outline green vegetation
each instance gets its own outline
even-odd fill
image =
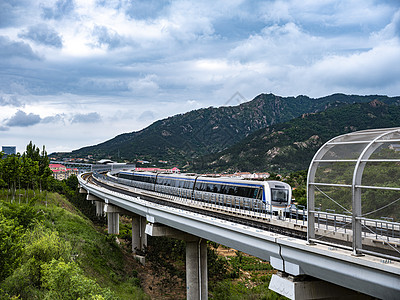
[[[24,152],[22,156],[20,154],[7,156],[6,158],[0,160],[0,188],[6,187],[13,191],[23,188],[35,190],[35,188],[39,188],[41,190],[50,188],[52,177],[52,173],[48,166],[49,164],[49,159],[44,146],[41,154],[39,149],[30,142],[27,147],[26,152]],[[15,193],[11,196],[15,198]]]
[[[27,203],[11,203],[5,199],[5,195],[1,194],[0,212],[0,299],[7,299],[11,297],[18,297],[24,299],[148,299],[141,290],[136,277],[126,270],[123,251],[115,242],[114,236],[108,236],[98,232],[91,222],[74,208],[64,197],[54,193],[38,192],[37,196]]]
[[[215,168],[195,159],[224,150],[234,145],[258,130],[294,119],[306,114],[321,112],[328,108],[344,106],[353,103],[363,103],[377,100],[390,105],[399,105],[400,97],[374,96],[360,96],[337,94],[326,97],[315,99],[306,96],[290,97],[282,97],[271,94],[261,94],[252,100],[237,106],[211,107],[173,116],[156,122],[140,131],[122,134],[112,139],[97,145],[83,148],[72,152],[55,154],[59,158],[67,156],[78,157],[84,157],[90,154],[96,159],[108,157],[117,161],[135,161],[139,159],[149,161],[154,165],[160,160],[168,161],[170,166],[175,166],[204,171],[203,167]],[[241,160],[234,156],[226,166],[238,167],[242,170],[251,170],[258,165],[258,169],[269,170],[270,165],[278,165],[281,161],[266,162],[262,161],[263,157],[254,156],[252,161],[249,156]],[[294,142],[302,142],[303,128],[296,127],[292,137]],[[306,149],[304,153],[298,152],[298,160],[308,159],[307,153],[313,149]],[[305,127],[306,132],[319,128]],[[343,119],[349,117],[345,114],[336,116]],[[291,149],[287,149],[286,154],[292,155]],[[192,168],[193,160],[197,161],[195,168]],[[296,170],[305,168],[296,165]],[[291,165],[286,165],[287,169],[292,170]],[[246,161],[250,161],[250,164],[242,164]],[[338,133],[343,133],[343,127]],[[336,134],[335,130],[329,134]],[[223,167],[221,164],[214,167]],[[346,132],[354,129],[348,128]],[[270,150],[274,146],[266,148]]]
[[[208,271],[209,299],[287,299],[270,290],[268,288],[271,277],[274,271],[268,262],[259,259],[245,254],[239,251],[235,251],[212,242],[208,242],[207,259]],[[166,299],[185,299],[185,243],[179,240],[162,237],[149,237],[149,244],[146,250],[146,258],[154,271],[160,279],[153,283],[162,293]],[[181,291],[181,294],[173,294],[177,291]]]
[[[239,251],[235,251],[233,255],[229,255],[224,258],[227,272],[222,280],[214,281],[210,281],[210,299],[286,299],[286,298],[268,289],[270,280],[273,273],[273,269],[268,262],[263,261],[257,258],[244,254]],[[223,249],[225,248],[220,246],[218,249]],[[230,251],[230,249],[224,249]]]
[[[354,131],[375,128],[395,127],[400,126],[400,107],[395,105],[389,105],[376,101],[369,103],[345,105],[341,104],[337,107],[333,107],[322,112],[313,114],[307,114],[287,122],[267,127],[255,132],[230,148],[219,153],[203,157],[194,161],[194,170],[223,172],[245,171],[270,171],[286,173],[293,171],[307,169],[316,151],[328,140],[336,136]]]
[[[0,161],[0,299],[148,299],[140,288],[138,281],[126,267],[123,250],[115,243],[115,236],[108,236],[98,231],[91,221],[79,211],[65,197],[78,204],[80,208],[98,224],[104,224],[104,218],[95,217],[91,205],[77,191],[78,180],[74,175],[61,182],[54,179],[48,166],[48,159],[45,149],[40,154],[38,148],[30,142],[25,153],[9,156]]]

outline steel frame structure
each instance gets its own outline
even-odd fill
[[[308,224],[307,233],[308,244],[312,244],[321,242],[316,238],[315,227],[315,216],[320,212],[316,209],[315,202],[316,188],[319,186],[324,186],[336,188],[347,188],[351,189],[351,200],[352,206],[351,210],[352,226],[352,247],[353,255],[359,256],[370,252],[363,249],[362,240],[362,221],[365,219],[362,215],[361,194],[363,189],[387,190],[394,191],[400,191],[400,185],[397,187],[362,185],[363,174],[365,167],[369,162],[376,163],[385,163],[389,162],[398,163],[400,159],[370,159],[371,155],[381,146],[388,143],[400,146],[400,127],[392,128],[377,129],[358,131],[336,137],[328,141],[318,150],[310,164],[307,181],[307,220]],[[324,163],[329,163],[333,164],[340,163],[352,163],[354,167],[351,184],[344,184],[332,182],[318,182],[316,176],[317,170]],[[349,146],[354,145],[361,147],[357,157],[349,159],[345,157],[340,157],[335,151],[335,146]]]

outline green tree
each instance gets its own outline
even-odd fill
[[[25,153],[25,155],[35,161],[40,161],[40,152],[39,148],[37,148],[30,140],[30,142],[27,146]]]
[[[65,181],[66,185],[73,191],[77,191],[76,190],[78,187],[78,183],[79,183],[77,178],[76,175],[72,175],[68,177]]]
[[[23,187],[28,188],[31,184],[33,189],[33,182],[37,180],[37,175],[39,170],[39,166],[37,161],[35,161],[28,157],[24,155],[22,157],[20,169],[21,170],[20,179],[21,182]]]
[[[21,158],[17,155],[9,155],[8,157],[3,160],[2,165],[2,173],[1,171],[3,181],[4,181],[7,186],[12,189],[15,189],[21,173],[21,167],[20,169],[21,162]]]
[[[24,235],[22,226],[18,225],[18,221],[11,219],[7,218],[0,209],[0,282],[10,275],[13,271],[19,264],[21,257],[20,257],[22,249],[22,242]]]
[[[7,185],[3,178],[3,170],[4,160],[2,159],[0,159],[0,188],[3,188],[7,186]],[[3,157],[4,153],[2,152],[0,152],[0,156]]]

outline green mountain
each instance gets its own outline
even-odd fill
[[[400,106],[386,104],[377,100],[368,103],[359,103],[329,108],[325,111],[317,113],[308,113],[287,122],[267,127],[255,132],[230,148],[219,153],[203,157],[195,161],[193,170],[233,171],[291,171],[307,169],[316,151],[326,142],[333,137],[353,131],[376,128],[400,127]]]
[[[162,159],[180,167],[191,163],[195,158],[224,150],[237,143],[250,134],[262,128],[287,121],[307,113],[314,113],[322,111],[330,107],[359,102],[369,102],[376,99],[389,104],[400,103],[400,97],[375,96],[359,96],[338,94],[316,99],[305,96],[289,97],[282,97],[271,94],[262,94],[250,101],[237,106],[213,107],[196,110],[157,121],[140,131],[121,134],[112,139],[97,145],[83,148],[64,155],[64,156],[81,157],[91,154],[96,159],[108,157],[115,160],[128,160],[132,161],[140,159],[155,162]]]

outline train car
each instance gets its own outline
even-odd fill
[[[144,172],[122,171],[117,176],[127,184],[139,188],[182,197],[199,201],[214,203],[220,205],[259,211],[269,211],[276,213],[289,208],[291,204],[291,187],[286,183],[278,181],[256,181],[217,177],[212,177],[178,174],[171,174]]]

